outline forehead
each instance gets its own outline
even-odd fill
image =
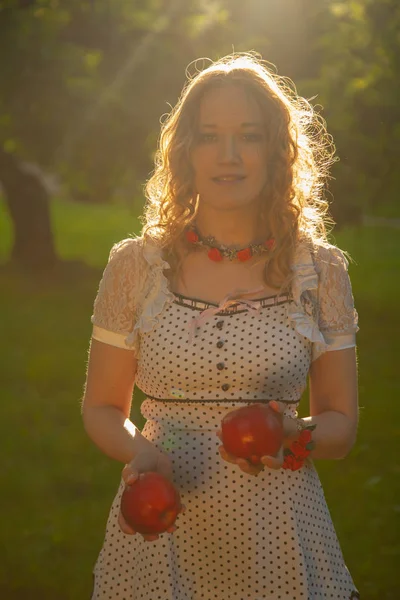
[[[239,126],[243,123],[261,122],[262,118],[261,111],[256,101],[247,90],[240,86],[231,84],[216,87],[206,92],[201,101],[199,109],[199,121],[201,125],[208,124],[217,125],[221,127]]]

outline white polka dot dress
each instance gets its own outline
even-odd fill
[[[119,488],[109,515],[104,543],[95,566],[93,600],[345,600],[359,596],[343,558],[317,473],[310,460],[298,471],[265,469],[256,477],[247,475],[234,465],[223,461],[218,452],[219,440],[216,435],[222,419],[228,411],[254,401],[278,399],[287,404],[286,414],[295,415],[299,400],[305,388],[312,356],[313,342],[295,329],[293,317],[293,298],[289,296],[264,299],[256,302],[257,312],[238,305],[208,317],[190,341],[189,328],[192,320],[211,305],[175,294],[172,301],[166,302],[153,329],[141,335],[141,346],[136,383],[146,396],[141,411],[147,420],[142,434],[172,458],[174,483],[179,490],[187,511],[177,517],[177,530],[173,534],[163,533],[156,542],[145,542],[140,535],[129,536],[120,531],[117,520],[123,484]]]

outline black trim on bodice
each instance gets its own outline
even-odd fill
[[[161,402],[166,402],[183,403],[181,402],[190,403],[233,403],[237,402],[244,403],[261,403],[266,404],[273,400],[263,399],[249,399],[235,398],[227,399],[229,398],[213,399],[202,399],[176,398],[158,398],[147,394],[141,390],[144,395],[146,399],[149,399]],[[300,401],[300,399],[296,400],[283,400],[279,399],[279,401],[288,404],[298,404]]]
[[[218,304],[204,301],[196,298],[191,298],[178,293],[174,293],[175,298],[174,303],[196,310],[202,311],[212,307],[218,307]],[[260,303],[260,307],[262,308],[280,305],[292,300],[292,295],[288,292],[283,294],[256,299],[251,299],[251,302]],[[219,315],[239,314],[237,313],[247,312],[248,308],[238,309],[240,305],[240,299],[236,299],[239,301],[234,305],[227,309],[219,311]]]

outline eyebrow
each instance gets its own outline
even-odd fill
[[[241,128],[247,128],[262,127],[262,123],[260,122],[246,122],[248,123],[243,123],[241,124]],[[207,124],[201,124],[202,127],[210,129],[217,129],[217,125],[215,124],[211,124],[205,123]]]

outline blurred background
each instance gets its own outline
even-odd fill
[[[233,52],[254,50],[277,66],[278,73],[294,80],[299,93],[320,106],[339,155],[327,193],[336,225],[331,240],[353,256],[350,271],[360,322],[358,341],[360,385],[360,422],[358,442],[346,460],[316,463],[345,557],[363,600],[398,599],[399,523],[400,512],[398,444],[399,436],[399,358],[398,327],[400,244],[400,166],[400,5],[398,0],[244,0],[0,0],[0,309],[1,313],[0,408],[3,467],[1,471],[0,598],[7,600],[85,600],[91,596],[91,570],[101,546],[108,511],[119,482],[121,466],[102,455],[84,433],[80,413],[94,298],[112,243],[141,230],[139,218],[144,204],[143,185],[151,169],[161,119],[178,100],[188,64],[200,57],[215,59]],[[144,423],[140,413],[141,394],[135,391],[133,419],[140,428]],[[207,60],[199,60],[196,67],[207,66]],[[307,396],[301,410],[307,414]]]

